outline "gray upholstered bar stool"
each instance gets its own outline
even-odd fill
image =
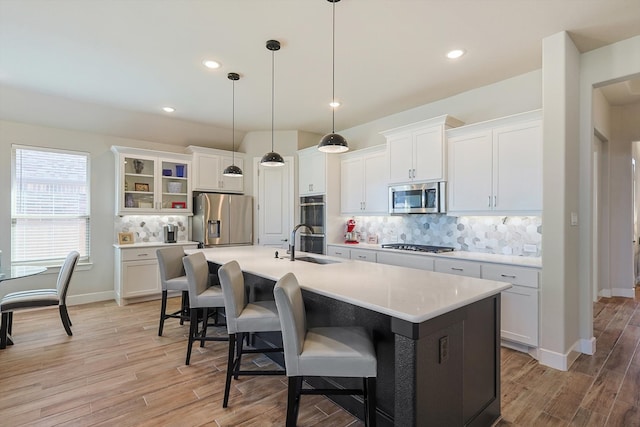
[[[375,426],[376,420],[375,414],[376,402],[375,392],[377,369],[377,361],[373,344],[365,329],[360,327],[321,327],[307,329],[305,308],[299,283],[293,273],[288,273],[275,283],[274,294],[281,324],[283,338],[286,370],[289,378],[286,427],[294,427],[296,424],[301,394],[326,394],[363,395],[365,408],[365,426]],[[363,389],[302,389],[302,381],[304,376],[341,377],[363,377]]]
[[[179,318],[181,326],[189,317],[188,290],[188,284],[182,260],[185,255],[182,247],[178,246],[171,246],[156,250],[159,266],[162,290],[162,295],[160,319],[158,332],[158,336],[162,336],[164,323],[167,318]],[[168,291],[179,291],[182,293],[181,298],[181,310],[171,313],[166,313]]]
[[[277,332],[281,330],[280,321],[276,307],[275,301],[257,301],[248,304],[243,274],[239,265],[236,261],[231,261],[219,268],[218,275],[224,296],[226,321],[229,338],[229,349],[223,407],[227,408],[232,375],[237,379],[239,375],[285,375],[285,370],[240,370],[242,354],[253,353],[283,352],[283,348],[263,348],[245,349],[243,344],[249,333],[264,332]]]
[[[71,328],[72,323],[68,314],[66,303],[66,298],[70,281],[79,259],[80,254],[76,251],[71,251],[67,256],[59,271],[55,289],[39,289],[20,291],[7,294],[0,301],[1,322],[0,333],[0,349],[4,349],[9,342],[8,336],[12,333],[13,312],[18,310],[32,308],[58,305],[61,319],[65,330],[68,336],[72,336]]]
[[[188,287],[190,311],[190,328],[186,360],[185,364],[189,365],[193,341],[200,341],[202,348],[205,341],[227,341],[228,337],[207,336],[207,326],[226,326],[222,324],[218,324],[218,309],[225,306],[222,290],[220,286],[209,286],[209,270],[207,260],[202,252],[198,252],[183,258],[184,265],[188,283]],[[210,314],[215,314],[215,324],[209,324],[209,318]],[[202,318],[202,329],[199,331],[199,318]]]

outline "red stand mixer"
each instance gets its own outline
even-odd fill
[[[345,243],[350,244],[355,244],[359,243],[358,233],[355,230],[356,223],[354,219],[349,219],[347,222],[347,231],[345,234]]]

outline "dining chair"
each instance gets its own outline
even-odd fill
[[[286,273],[274,286],[274,296],[281,324],[284,349],[286,373],[288,377],[288,393],[286,427],[295,427],[297,419],[301,394],[344,395],[363,395],[365,410],[365,426],[375,426],[376,399],[375,395],[377,368],[377,361],[373,342],[364,328],[351,326],[339,327],[322,327],[308,328],[303,297],[297,278],[293,273]],[[309,376],[334,377],[358,377],[363,379],[363,389],[302,389],[303,378]]]
[[[0,329],[0,349],[5,349],[8,342],[8,337],[12,332],[13,312],[25,309],[58,305],[61,319],[66,332],[68,336],[72,336],[71,328],[72,324],[68,312],[66,304],[66,298],[69,284],[79,258],[79,253],[76,251],[72,251],[67,256],[59,272],[55,289],[39,289],[19,291],[10,293],[4,296],[0,301],[1,324]]]
[[[229,338],[228,357],[223,408],[227,408],[232,375],[237,381],[239,375],[285,375],[284,369],[275,370],[241,370],[242,355],[250,353],[263,353],[282,352],[284,348],[256,348],[248,349],[244,348],[244,341],[248,339],[250,333],[265,332],[279,332],[281,328],[275,300],[248,302],[243,273],[237,261],[230,261],[219,268],[218,275],[223,292],[227,327]]]
[[[205,341],[227,341],[229,337],[207,336],[207,326],[227,326],[218,323],[218,309],[225,307],[224,299],[221,286],[209,286],[209,270],[207,261],[202,251],[183,257],[183,261],[188,283],[188,288],[190,312],[190,327],[186,360],[185,364],[189,366],[192,349],[192,345],[194,341],[200,341],[200,346],[203,347]],[[210,315],[214,315],[214,323],[209,325],[209,319]],[[202,329],[199,329],[199,324],[200,318],[202,321]]]
[[[162,290],[160,319],[158,332],[158,336],[162,336],[165,319],[174,318],[180,319],[180,325],[189,320],[188,282],[184,267],[182,260],[186,254],[181,246],[170,246],[156,250],[158,261]],[[166,313],[167,303],[168,291],[181,291],[181,306],[180,310],[170,313]]]

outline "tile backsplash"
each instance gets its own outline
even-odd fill
[[[129,216],[116,216],[114,221],[115,227],[115,240],[117,243],[117,233],[122,232],[134,232],[134,243],[153,242],[164,242],[164,232],[163,227],[168,224],[172,224],[177,226],[177,241],[188,241],[188,223],[187,216],[173,215],[161,216],[163,215],[131,215]]]
[[[529,217],[503,216],[482,216],[454,217],[441,214],[428,214],[426,215],[413,215],[370,217],[353,217],[356,221],[356,230],[360,233],[362,241],[367,241],[368,236],[377,235],[379,243],[407,243],[453,247],[457,250],[474,252],[541,257],[542,218],[533,216]],[[344,217],[345,224],[349,217]]]

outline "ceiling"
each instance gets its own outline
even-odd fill
[[[332,3],[325,0],[111,0],[0,0],[0,85],[114,107],[125,110],[162,115],[161,106],[175,106],[174,118],[230,128],[232,83],[226,78],[228,72],[238,72],[242,77],[235,85],[236,129],[244,131],[271,129],[271,53],[264,45],[269,38],[281,41],[282,49],[275,53],[274,129],[300,130],[324,134],[331,130],[332,54]],[[640,34],[640,0],[344,0],[336,3],[335,92],[342,105],[336,111],[335,128],[345,129],[462,92],[541,68],[541,39],[566,29],[582,53]],[[467,54],[454,62],[444,56],[452,48],[464,48]],[[209,70],[201,64],[205,58],[217,59],[223,65],[217,70]]]

